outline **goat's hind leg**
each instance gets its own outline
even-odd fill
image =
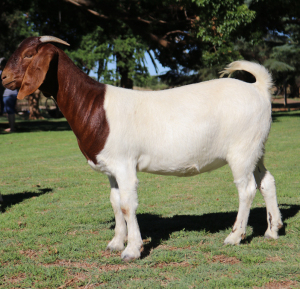
[[[254,175],[255,175],[256,182],[260,191],[264,198],[266,206],[267,212],[267,217],[268,227],[265,233],[265,238],[278,239],[278,231],[283,225],[280,212],[278,206],[276,192],[275,180],[269,171],[268,172],[264,166],[263,161],[264,160],[260,160],[257,165],[255,171]]]
[[[230,244],[232,245],[239,244],[241,240],[245,238],[246,234],[246,228],[248,221],[251,206],[256,193],[256,185],[253,173],[249,173],[248,175],[240,178],[236,178],[234,173],[236,187],[237,187],[239,195],[239,208],[237,217],[233,227],[232,231],[225,240],[223,244]]]
[[[107,247],[107,250],[116,251],[120,251],[124,249],[124,243],[126,238],[127,232],[126,224],[125,221],[121,207],[120,193],[116,179],[110,175],[109,179],[111,187],[111,190],[110,199],[113,209],[115,217],[115,236],[110,242]]]

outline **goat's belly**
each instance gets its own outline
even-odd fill
[[[137,171],[150,173],[162,175],[166,175],[184,177],[192,176],[217,169],[227,164],[227,162],[223,159],[218,158],[204,163],[203,164],[195,162],[187,163],[181,163],[165,162],[162,160],[158,160],[151,159],[151,157],[146,155],[142,155],[139,159],[137,165]]]

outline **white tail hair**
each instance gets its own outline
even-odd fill
[[[251,62],[245,61],[235,61],[228,65],[224,70],[220,72],[220,77],[222,77],[227,74],[229,78],[233,72],[238,70],[242,70],[246,71],[250,73],[256,78],[256,82],[253,84],[259,87],[257,88],[263,92],[267,92],[268,98],[271,99],[271,94],[269,93],[271,88],[273,84],[272,78],[270,72],[263,66],[259,64]]]

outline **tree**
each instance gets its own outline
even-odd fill
[[[291,44],[283,44],[285,45],[278,46],[273,48],[270,55],[270,58],[266,60],[264,64],[273,72],[273,77],[275,78],[278,85],[282,85],[284,89],[284,93],[285,107],[287,104],[287,86],[290,85],[293,87],[292,92],[295,96],[299,96],[299,90],[296,84],[296,79],[300,74],[300,48],[295,45]]]
[[[2,0],[0,3],[0,57],[4,57],[8,59],[10,55],[14,52],[16,48],[22,40],[27,37],[32,35],[32,25],[28,21],[28,17],[22,11],[28,9],[29,3],[25,0]]]
[[[253,21],[255,14],[245,5],[243,0],[213,0],[199,0],[193,1],[183,0],[179,1],[173,0],[105,0],[98,1],[76,0],[64,0],[71,6],[75,6],[106,31],[111,38],[116,39],[121,35],[135,35],[139,36],[147,46],[147,50],[152,50],[162,65],[171,68],[174,77],[184,74],[186,78],[193,79],[190,75],[192,71],[196,71],[203,67],[211,67],[229,62],[234,59],[239,58],[239,53],[233,50],[233,43],[236,36],[236,31],[242,26]]]
[[[281,0],[275,1],[266,0],[262,1],[249,1],[249,8],[255,11],[256,15],[255,19],[245,27],[246,31],[242,32],[243,37],[237,40],[235,49],[239,51],[243,57],[248,60],[255,60],[264,65],[272,72],[273,78],[278,87],[282,86],[285,98],[285,105],[287,96],[286,90],[287,86],[291,86],[293,95],[298,97],[299,93],[297,82],[300,75],[300,50],[299,46],[300,36],[300,5],[299,1],[286,1]]]
[[[66,51],[72,60],[84,71],[89,74],[91,70],[96,70],[98,82],[100,79],[106,83],[112,83],[127,88],[132,88],[134,79],[143,77],[141,75],[148,75],[148,71],[144,59],[144,55],[146,47],[139,37],[129,33],[130,31],[126,35],[119,36],[115,39],[108,39],[104,33],[102,28],[98,26],[94,31],[84,36],[81,41],[79,47],[76,51]],[[115,72],[109,69],[108,68],[108,63],[114,58],[117,64],[117,69]]]
[[[78,49],[74,50],[67,50],[66,52],[69,56],[75,63],[76,65],[88,74],[95,68],[95,64],[98,63],[98,72],[97,70],[98,77],[98,81],[103,74],[107,65],[109,58],[112,54],[111,46],[107,42],[103,34],[103,30],[101,27],[97,27],[94,31],[88,34],[83,36],[79,44]]]
[[[132,88],[134,78],[142,77],[140,75],[148,75],[148,71],[144,61],[144,54],[147,48],[143,42],[139,39],[140,37],[128,33],[126,36],[122,35],[117,38],[113,41],[113,52],[116,59],[117,65],[117,72],[120,76],[120,86],[124,88]]]
[[[27,28],[37,34],[55,35],[69,42],[71,47],[68,53],[77,64],[88,73],[93,69],[97,68],[99,81],[100,75],[112,82],[120,78],[119,85],[126,86],[131,85],[133,79],[147,73],[143,60],[143,55],[150,50],[163,66],[169,67],[170,71],[165,77],[174,85],[201,81],[213,75],[226,64],[239,58],[256,59],[262,63],[275,54],[275,47],[286,44],[299,43],[300,37],[300,7],[300,2],[292,0],[280,0],[276,1],[266,0],[164,0],[68,0],[61,1],[50,0],[16,0],[20,4],[20,17]],[[113,56],[117,62],[117,70],[116,74],[107,69],[108,54]],[[11,15],[15,12],[14,5],[8,6],[14,0],[4,0],[5,4]],[[23,38],[22,30],[19,26],[13,29],[19,38]]]
[[[89,15],[77,9],[77,7],[64,2],[53,0],[47,0],[43,1],[35,0],[31,0],[27,11],[28,21],[31,25],[31,29],[39,35],[54,35],[65,40],[71,44],[68,54],[76,63],[81,68],[88,73],[97,66],[98,80],[100,80],[100,72],[106,81],[109,77],[109,82],[115,81],[120,74],[120,84],[125,87],[132,87],[132,78],[137,77],[143,71],[147,74],[147,69],[140,57],[141,53],[141,46],[145,46],[139,37],[133,34],[131,30],[117,22],[108,23],[107,25],[95,25],[95,19]],[[108,60],[109,55],[113,55],[117,61],[117,74],[107,69]],[[123,37],[124,42],[119,41]],[[116,48],[118,51],[111,51]],[[135,69],[139,70],[135,74]],[[131,37],[131,41],[127,40]],[[132,54],[128,55],[129,51]]]

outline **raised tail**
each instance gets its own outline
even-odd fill
[[[224,70],[220,72],[220,77],[222,77],[227,74],[230,76],[233,72],[238,70],[242,70],[246,71],[250,73],[256,78],[256,82],[252,84],[256,86],[257,86],[258,89],[271,100],[271,97],[270,90],[273,85],[272,79],[271,75],[265,67],[256,63],[251,62],[242,60],[244,61],[237,61],[233,62],[227,66]]]

